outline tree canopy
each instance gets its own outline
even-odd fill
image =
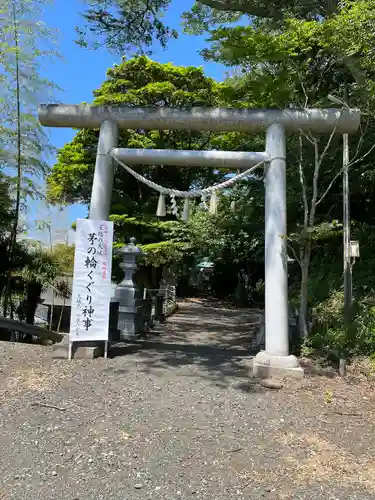
[[[220,84],[205,76],[201,68],[189,67],[185,68],[154,62],[144,56],[129,60],[124,60],[107,71],[107,78],[100,88],[94,91],[93,105],[112,104],[119,104],[131,106],[164,106],[185,109],[195,106],[217,105],[220,99]],[[98,135],[98,130],[80,130],[72,141],[59,151],[57,162],[48,180],[48,196],[51,201],[80,201],[89,202]],[[196,150],[217,147],[222,138],[209,133],[170,131],[158,131],[122,130],[119,141],[119,147],[189,149]],[[139,184],[119,167],[116,173],[112,202],[114,206],[118,205],[130,215],[134,213],[147,211],[148,206],[152,212],[156,209],[155,193]],[[193,184],[197,186],[220,178],[220,174],[204,169],[163,168],[163,166],[141,169],[142,173],[168,187],[179,189],[188,189]]]
[[[164,15],[170,7],[172,0],[150,0],[146,2],[142,0],[99,0],[94,6],[90,6],[83,14],[87,24],[77,28],[80,45],[87,46],[90,41],[89,34],[93,32],[99,39],[94,40],[94,46],[100,45],[103,41],[109,48],[121,53],[129,49],[136,49],[149,48],[155,40],[165,47],[170,39],[178,37],[178,32],[167,25],[164,21]],[[233,22],[245,17],[248,22],[256,19],[281,21],[291,15],[307,20],[316,19],[334,14],[338,8],[339,2],[335,0],[249,0],[197,0],[191,10],[183,13],[187,30],[197,33],[205,33],[215,26]]]
[[[183,109],[199,106],[214,106],[224,102],[225,86],[205,76],[201,68],[189,67],[177,67],[170,64],[155,63],[143,55],[130,60],[124,60],[108,70],[106,80],[99,89],[94,91],[93,105],[110,104],[119,104],[131,106],[165,106]],[[98,130],[79,130],[71,142],[58,151],[57,161],[48,179],[48,196],[51,201],[89,202],[94,168],[98,134]],[[252,150],[262,148],[257,137],[250,137],[243,134],[216,134],[205,132],[122,130],[119,140],[119,147],[188,149],[190,150],[229,149]],[[112,214],[132,216],[148,214],[154,216],[158,198],[156,193],[136,180],[120,167],[116,170],[112,202]],[[220,180],[226,173],[204,168],[188,168],[155,166],[138,168],[140,172],[148,178],[164,186],[187,191],[192,187],[204,187]]]

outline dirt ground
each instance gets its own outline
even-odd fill
[[[307,375],[303,381],[287,380],[281,390],[266,389],[251,374],[250,338],[257,324],[255,312],[195,301],[182,303],[178,313],[169,319],[163,334],[134,344],[113,346],[109,360],[51,360],[51,347],[0,342],[0,499],[87,500],[166,500],[189,499],[212,500],[252,499],[334,500],[375,499],[375,414],[375,396],[373,384],[364,377],[351,375],[346,378]]]

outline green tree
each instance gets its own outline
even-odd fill
[[[52,246],[51,254],[53,259],[57,264],[62,274],[65,274],[71,276],[73,275],[74,265],[74,253],[75,249],[74,245],[68,245],[64,243],[59,243]]]
[[[165,106],[184,109],[194,106],[211,106],[219,104],[221,88],[215,81],[205,76],[202,69],[193,67],[177,67],[170,64],[159,64],[143,56],[128,61],[124,60],[107,71],[107,79],[98,90],[94,91],[93,105],[120,104],[132,106]],[[88,202],[90,197],[98,135],[98,130],[80,130],[72,141],[59,150],[57,161],[48,180],[48,196],[51,201]],[[208,149],[219,146],[220,136],[203,132],[122,130],[119,140],[119,147],[189,149]],[[120,167],[116,171],[112,201],[114,213],[125,213],[129,215],[137,213],[155,213],[157,198],[154,192],[136,181]],[[167,187],[173,187],[177,189],[187,189],[191,186],[207,185],[223,176],[209,169],[167,167],[140,168],[143,175]]]
[[[374,21],[374,1],[361,1],[337,4],[335,9],[328,10],[317,19],[312,12],[310,18],[300,18],[296,12],[290,12],[282,20],[274,18],[270,20],[258,19],[252,25],[232,27],[219,26],[210,31],[211,47],[203,52],[206,58],[241,67],[245,76],[233,79],[234,86],[230,90],[232,100],[234,92],[241,101],[267,107],[308,106],[327,107],[332,105],[329,95],[340,96],[344,103],[362,107],[367,125],[367,136],[362,134],[359,140],[354,139],[351,145],[354,150],[351,167],[357,178],[362,177],[373,157],[369,131],[375,130],[372,115],[374,89],[373,70],[373,50],[374,42],[368,28]],[[335,221],[341,218],[342,194],[337,190],[342,166],[341,144],[332,137],[324,144],[321,138],[300,134],[299,142],[291,140],[289,158],[294,154],[297,176],[288,170],[288,189],[298,179],[300,191],[292,199],[297,209],[298,218],[289,222],[291,234],[289,240],[297,241],[298,252],[294,254],[301,266],[300,323],[301,330],[307,336],[307,313],[309,289],[309,271],[314,245],[326,238],[335,236],[338,226]],[[363,207],[353,214],[363,221]],[[363,182],[359,190],[364,196]]]
[[[87,26],[77,28],[79,44],[87,47],[90,43],[90,34],[94,34],[93,48],[105,43],[109,48],[121,53],[128,50],[144,50],[150,47],[155,41],[159,41],[165,47],[170,39],[178,37],[178,33],[164,22],[164,15],[172,5],[172,0],[110,0],[98,0],[94,6],[90,6],[83,14]],[[339,4],[338,0],[201,0],[197,0],[191,10],[184,13],[183,17],[191,30],[197,33],[207,32],[211,28],[215,26],[233,22],[243,18],[249,23],[255,18],[268,20],[273,19],[279,21],[292,14],[303,19],[320,18],[335,12]]]
[[[42,95],[46,97],[53,88],[52,84],[39,74],[43,58],[50,56],[55,52],[51,46],[52,32],[40,22],[42,2],[30,0],[13,0],[0,3],[0,71],[1,75],[0,112],[2,119],[2,132],[0,136],[0,168],[4,169],[11,187],[10,193],[15,203],[12,225],[9,235],[7,249],[9,263],[12,259],[12,255],[20,229],[20,215],[22,210],[26,208],[26,199],[30,196],[34,197],[40,195],[40,187],[38,183],[48,171],[48,153],[51,149],[46,135],[39,123],[36,111]],[[4,315],[6,315],[9,296],[10,275],[8,275],[3,300]]]
[[[196,262],[207,256],[214,265],[214,272],[211,284],[215,294],[221,297],[235,297],[239,291],[246,303],[264,299],[256,293],[257,287],[264,279],[263,255],[264,251],[264,188],[262,176],[258,174],[247,181],[241,181],[220,195],[217,216],[198,208],[195,212],[189,225],[189,240]]]
[[[113,104],[168,106],[186,109],[194,106],[221,105],[224,86],[205,76],[201,68],[183,67],[156,63],[142,56],[122,63],[107,71],[107,79],[100,88],[94,92],[94,105]],[[111,218],[116,224],[116,238],[119,245],[133,235],[151,257],[144,262],[160,268],[171,263],[181,261],[191,250],[191,240],[186,237],[184,226],[173,220],[158,221],[155,216],[158,197],[157,193],[140,183],[119,167],[116,172],[112,200]],[[51,201],[89,202],[98,136],[98,130],[80,130],[72,141],[64,146],[58,153],[57,162],[48,179],[48,196]],[[123,130],[118,141],[122,147],[192,149],[258,150],[264,148],[261,138],[232,133],[222,134],[175,131],[139,131]],[[158,166],[137,168],[143,175],[164,186],[185,190],[210,185],[222,179],[226,173],[203,168],[185,169],[174,167],[165,168]],[[153,279],[153,288],[158,286]],[[175,219],[168,215],[167,219]]]

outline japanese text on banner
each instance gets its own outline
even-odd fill
[[[74,275],[73,284],[71,316],[70,341],[89,340],[108,340],[109,309],[111,294],[111,272],[113,237],[113,223],[104,221],[77,219]]]

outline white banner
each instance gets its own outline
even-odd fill
[[[108,340],[109,312],[110,301],[112,292],[111,285],[111,273],[113,238],[113,222],[85,219],[77,219],[75,253],[73,285],[71,307],[70,342],[79,341],[102,340]]]

